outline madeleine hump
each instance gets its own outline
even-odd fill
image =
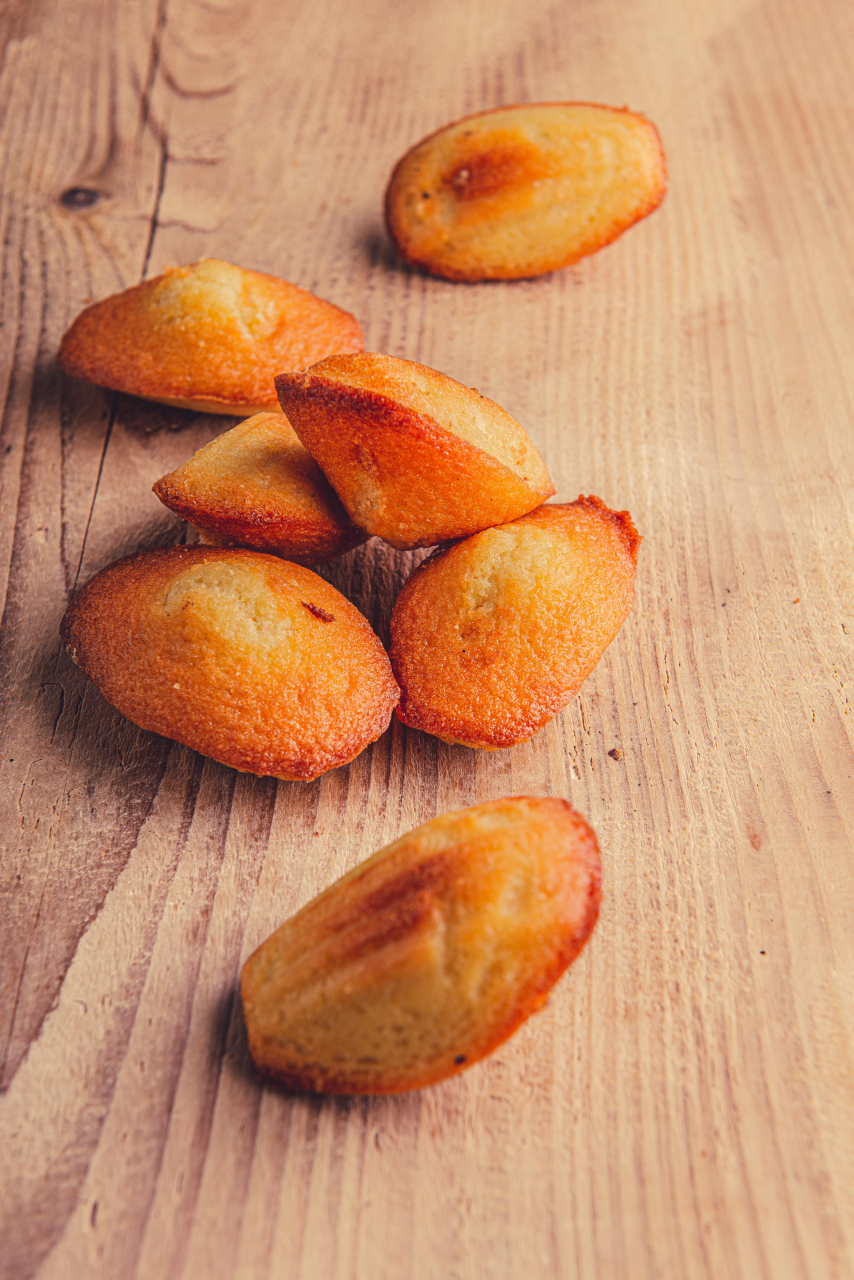
[[[283,374],[275,379],[280,403],[299,438],[319,464],[355,524],[399,549],[429,546],[505,522],[534,509],[555,491],[542,459],[522,426],[497,404],[440,372],[417,363],[375,353],[330,357],[299,374]]]
[[[608,244],[660,205],[668,184],[660,138],[652,122],[628,110],[586,103],[548,103],[504,107],[473,115],[446,126],[419,142],[396,164],[387,189],[385,205],[387,228],[401,255],[411,263],[451,280],[472,281],[532,277],[564,267]]]
[[[387,728],[399,695],[384,648],[363,616],[345,597],[309,569],[254,551],[191,546],[137,553],[102,570],[75,598],[62,621],[61,636],[72,658],[112,706],[142,728],[162,734],[238,770],[290,780],[310,780],[351,760]]]
[[[391,619],[391,659],[402,697],[397,713],[403,722],[451,742],[482,748],[504,748],[529,739],[574,697],[629,613],[632,604],[639,537],[627,512],[612,512],[596,497],[580,497],[572,504],[548,504],[509,524],[483,532],[439,551],[420,565],[399,594]]]
[[[245,963],[240,984],[250,1052],[258,1070],[293,1091],[341,1094],[385,1094],[428,1086],[455,1074],[488,1055],[543,1005],[551,988],[584,946],[597,920],[600,900],[600,858],[595,833],[564,799],[519,797],[497,800],[435,818],[385,847],[322,893],[271,935]]]
[[[284,369],[300,369],[332,353],[361,351],[363,344],[361,328],[352,315],[285,280],[210,258],[179,268],[167,268],[162,275],[91,305],[78,316],[62,339],[57,361],[65,373],[119,391],[198,412],[243,415],[278,408],[273,376]]]
[[[331,560],[366,540],[367,534],[353,525],[318,465],[298,439],[284,414],[264,412],[255,415],[212,440],[174,471],[154,483],[153,492],[167,506],[204,533],[207,543],[219,546],[245,546],[309,566]]]

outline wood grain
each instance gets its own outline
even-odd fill
[[[569,0],[428,0],[215,0],[11,0],[0,13],[1,251],[0,338],[0,829],[3,897],[0,948],[0,1276],[14,1278],[290,1278],[579,1277],[585,1280],[843,1280],[854,1275],[854,803],[851,690],[854,625],[854,79],[854,8],[840,0],[815,8],[797,0]],[[351,765],[308,785],[247,778],[132,726],[103,702],[61,652],[57,625],[73,589],[122,553],[187,537],[149,487],[226,424],[61,380],[53,360],[62,331],[87,301],[206,253],[285,276],[357,314],[371,349],[420,360],[482,390],[526,424],[566,501],[585,491],[631,513],[644,534],[635,611],[577,700],[527,746],[480,754],[396,726]],[[294,1099],[258,1083],[249,1067],[234,986],[242,959],[289,913],[387,840],[444,810],[523,792],[568,796],[597,829],[605,858],[605,906],[594,940],[543,1011],[491,1060],[434,1090],[386,1099]],[[399,265],[382,231],[381,194],[394,160],[423,134],[464,113],[510,102],[577,99],[632,106],[660,126],[672,185],[662,209],[601,254],[543,280],[470,287],[434,280]],[[416,561],[373,541],[325,570],[385,635],[393,597]],[[89,206],[60,200],[72,187],[98,194]]]

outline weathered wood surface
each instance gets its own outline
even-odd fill
[[[8,0],[3,12],[0,506],[2,946],[0,1153],[0,1275],[16,1280],[117,1277],[494,1278],[820,1280],[854,1276],[854,985],[851,646],[854,629],[854,222],[854,9],[847,0],[633,0],[360,0]],[[148,488],[225,424],[61,381],[53,361],[60,335],[84,302],[206,253],[286,276],[358,314],[370,348],[426,361],[498,400],[530,429],[565,499],[589,491],[632,513],[644,536],[635,613],[575,703],[526,747],[480,755],[397,727],[351,766],[306,786],[244,777],[123,722],[61,654],[56,627],[73,588],[122,553],[184,536]],[[518,792],[568,795],[599,831],[607,898],[594,940],[543,1011],[486,1064],[423,1094],[353,1101],[293,1099],[259,1084],[249,1071],[234,994],[240,961],[288,913],[386,840],[446,809]],[[669,159],[672,189],[661,211],[593,259],[541,281],[469,287],[434,281],[399,266],[382,233],[381,195],[391,164],[410,143],[450,118],[504,102],[555,99],[629,103],[659,123]],[[372,542],[329,573],[381,629],[412,561]],[[99,192],[97,204],[67,209],[59,196],[73,186]]]

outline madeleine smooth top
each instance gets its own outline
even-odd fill
[[[361,351],[364,342],[359,324],[349,313],[282,279],[210,258],[188,266],[167,269],[162,275],[91,305],[79,315],[63,338],[57,361],[66,373],[123,392],[201,412],[240,414],[278,408],[273,377],[283,370],[301,369],[331,353]]]
[[[580,498],[572,504],[546,506],[510,524],[486,531],[437,553],[418,568],[401,591],[391,618],[391,659],[402,696],[397,715],[406,723],[449,741],[485,748],[506,747],[528,739],[576,695],[631,609],[639,538],[627,512],[612,512],[597,498]]]
[[[373,352],[327,358],[302,373],[280,375],[276,380],[280,403],[299,438],[320,465],[355,524],[400,549],[428,546],[510,520],[538,506],[555,491],[542,460],[522,426],[498,405],[442,373],[416,363]]]
[[[364,541],[367,535],[355,527],[319,467],[300,442],[283,413],[259,413],[211,441],[185,463],[153,484],[153,490],[163,503],[213,539],[216,545],[238,545],[265,551],[308,566],[330,560]]]
[[[388,845],[320,895],[276,931],[246,962],[240,980],[250,1052],[258,1069],[293,1090],[338,1093],[390,1093],[429,1085],[456,1073],[487,1055],[543,1004],[550,989],[585,944],[597,919],[600,899],[600,856],[594,832],[565,800],[520,798],[498,800],[439,817]]]
[[[469,281],[536,276],[568,265],[610,243],[626,229],[658,207],[666,192],[666,167],[659,137],[652,123],[631,111],[584,103],[551,103],[500,108],[471,116],[446,126],[417,144],[396,164],[386,194],[386,222],[398,249],[408,261],[446,278]]]
[[[350,760],[386,729],[399,696],[384,649],[363,616],[336,590],[310,570],[255,551],[188,547],[139,553],[104,569],[76,596],[64,617],[60,633],[73,659],[111,704],[141,727],[165,735],[227,765],[255,774],[308,780]]]

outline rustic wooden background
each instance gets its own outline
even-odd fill
[[[854,1276],[854,976],[851,646],[854,633],[854,74],[854,6],[846,0],[95,0],[7,0],[3,8],[0,425],[2,1004],[0,1008],[0,1275],[18,1280],[289,1279],[827,1280]],[[631,512],[644,535],[634,613],[577,701],[527,746],[481,754],[396,727],[351,765],[307,786],[245,777],[123,722],[60,652],[57,625],[73,589],[119,555],[186,536],[149,492],[151,482],[227,425],[61,380],[53,360],[61,333],[85,302],[207,254],[283,275],[358,314],[370,348],[424,361],[484,391],[524,422],[567,500],[588,492]],[[291,911],[378,846],[440,811],[523,792],[568,796],[596,827],[603,847],[606,901],[593,941],[546,1008],[490,1061],[435,1089],[389,1099],[300,1100],[259,1085],[248,1066],[234,984],[242,959]],[[453,117],[502,103],[559,99],[632,105],[661,127],[672,185],[662,210],[594,258],[540,281],[474,286],[445,284],[400,267],[382,232],[381,197],[392,162],[415,140]],[[381,630],[413,560],[370,543],[328,570]]]

